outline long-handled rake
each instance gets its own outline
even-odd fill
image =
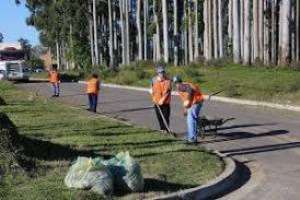
[[[162,112],[161,108],[157,105],[155,105],[157,108],[159,112],[161,117],[163,120],[163,122],[166,128],[168,133],[173,136],[176,137],[176,134],[173,132],[171,130]]]

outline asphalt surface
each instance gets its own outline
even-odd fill
[[[260,200],[296,200],[300,198],[300,113],[272,109],[260,107],[255,107],[226,103],[207,101],[204,105],[202,113],[212,118],[236,118],[221,126],[218,137],[207,137],[203,140],[199,141],[200,145],[204,145],[208,148],[212,149],[216,149],[227,155],[231,156],[239,162],[243,169],[244,175],[233,191],[224,195],[221,199],[231,200],[235,199]],[[99,100],[98,112],[105,115],[127,121],[136,125],[148,127],[154,129],[158,129],[157,123],[149,94],[144,92],[130,90],[106,88],[102,88]],[[84,85],[76,83],[65,83],[61,85],[62,97],[51,99],[55,101],[61,101],[67,104],[84,109],[87,107],[87,98],[84,92]],[[186,127],[185,119],[182,113],[182,109],[181,104],[178,98],[174,97],[172,102],[171,121],[171,129],[177,133],[184,135]],[[18,84],[18,87],[27,90],[49,97],[51,96],[51,87],[46,83],[29,83],[25,84]]]

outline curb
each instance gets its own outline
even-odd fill
[[[151,199],[152,200],[167,200],[184,199],[188,200],[195,199],[200,200],[213,198],[231,188],[236,181],[238,177],[238,172],[235,161],[231,158],[224,155],[217,151],[213,151],[217,156],[221,157],[225,164],[225,169],[220,176],[219,176],[213,180],[210,181],[206,184],[205,185],[194,188],[188,189],[173,193],[156,197]]]
[[[222,102],[227,103],[238,104],[242,105],[255,106],[265,107],[278,109],[281,110],[287,110],[291,111],[300,112],[300,106],[286,105],[260,101],[246,100],[232,98],[226,97],[214,96],[210,98],[210,100]],[[125,89],[138,91],[147,92],[151,92],[151,90],[147,88],[130,86],[125,86],[121,85],[113,84],[102,83],[101,85],[105,87],[121,89]],[[172,92],[172,95],[176,96],[178,95],[177,92]],[[83,84],[86,82],[84,81],[80,81],[77,83]],[[205,99],[208,99],[208,95],[205,95]]]
[[[220,157],[224,161],[225,165],[225,169],[220,176],[219,176],[213,180],[210,181],[206,184],[205,185],[194,188],[184,190],[177,192],[172,193],[165,195],[160,196],[153,198],[150,199],[153,200],[178,200],[176,199],[190,200],[194,199],[201,200],[213,198],[231,188],[235,183],[239,175],[235,161],[231,158],[224,155],[217,151],[214,151],[215,154]]]

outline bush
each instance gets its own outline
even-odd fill
[[[135,71],[131,71],[125,70],[124,71],[120,71],[117,76],[116,79],[116,81],[118,84],[131,85],[135,83],[139,80],[137,73]]]

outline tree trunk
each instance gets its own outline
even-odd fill
[[[144,0],[143,4],[144,12],[144,60],[147,60],[148,58],[148,41],[147,36],[148,20],[148,0]]]
[[[126,40],[126,64],[129,64],[130,62],[130,42],[129,27],[129,9],[128,0],[124,0],[125,2],[125,24],[126,29],[125,33],[126,37],[125,36]]]
[[[233,0],[233,58],[235,63],[239,63],[240,61],[240,54],[241,56],[240,49],[240,31],[239,14],[239,0]]]
[[[160,34],[160,26],[158,17],[157,12],[157,10],[156,10],[158,7],[157,2],[159,0],[153,0],[154,4],[154,19],[156,26],[156,51],[157,55],[156,56],[157,60],[161,60],[161,49]]]
[[[169,50],[168,33],[168,13],[167,4],[167,0],[162,0],[162,6],[163,22],[163,33],[164,49],[164,59],[165,63],[168,63],[169,61]]]
[[[253,0],[253,52],[254,50],[253,54],[254,56],[253,61],[256,61],[259,56],[259,22],[258,11],[259,7],[257,2],[261,0]]]
[[[184,37],[183,38],[184,54],[184,64],[187,65],[189,60],[188,53],[188,24],[186,23],[188,18],[187,13],[187,8],[188,4],[187,0],[184,0],[183,3],[184,12],[183,13],[184,17],[183,18],[183,23],[184,27],[182,28],[184,29],[183,32]]]
[[[189,55],[189,62],[193,62],[194,57],[193,52],[193,30],[192,17],[191,8],[191,4],[188,4],[188,32],[188,45],[189,51],[188,49]]]
[[[119,5],[120,21],[121,35],[121,39],[122,55],[122,65],[125,65],[126,63],[126,54],[125,50],[126,52],[125,41],[125,30],[124,13],[124,1],[119,1]]]
[[[214,58],[219,58],[218,53],[218,31],[217,33],[218,28],[217,28],[218,26],[217,22],[218,10],[218,3],[217,5],[218,1],[217,0],[213,0],[213,39],[214,43],[213,47],[214,51]]]
[[[262,62],[264,58],[264,1],[267,1],[265,0],[259,0],[259,9],[258,13],[259,17],[259,57]]]
[[[208,12],[207,10],[208,14],[208,60],[211,60],[212,59],[213,47],[213,38],[212,40],[213,34],[212,17],[212,2],[211,0],[207,0],[208,2]]]
[[[93,17],[94,33],[94,41],[95,57],[95,65],[98,65],[99,63],[99,58],[98,43],[97,25],[97,21],[96,18],[97,20],[96,11],[96,0],[93,0]]]
[[[114,66],[114,60],[113,45],[114,47],[113,42],[113,32],[112,11],[112,7],[111,0],[108,0],[108,15],[109,21],[108,19],[109,27],[109,45],[108,43],[109,51],[109,64],[110,68],[113,68]]]
[[[218,0],[218,28],[219,44],[219,57],[222,58],[224,57],[223,35],[223,14],[222,10],[224,3],[223,5],[222,0]]]
[[[199,37],[198,20],[199,20],[198,17],[198,0],[194,0],[194,11],[195,15],[194,26],[194,34],[195,32],[194,39],[194,59],[198,59],[199,55]]]
[[[74,49],[73,34],[73,27],[71,23],[70,22],[69,29],[69,45],[70,43],[69,47],[69,51],[71,55],[70,61],[71,59],[71,63],[70,66],[71,64],[71,69],[74,69],[75,68],[74,57]]]
[[[273,65],[276,65],[277,63],[277,31],[277,0],[272,0],[272,23],[271,40],[271,44],[272,48],[271,59]]]
[[[140,18],[141,20],[141,0],[137,0],[137,9],[136,20],[138,36],[138,60],[142,60],[143,58],[143,54],[142,37],[141,22]]]
[[[239,7],[240,14],[239,12],[240,20],[240,42],[241,54],[241,58],[243,58],[244,52],[244,1],[246,0],[242,0],[238,1],[240,2],[240,9]]]
[[[250,22],[250,0],[245,0],[244,3],[244,38],[244,48],[243,63],[244,65],[248,65],[250,64],[251,56],[251,45],[250,40],[251,42]]]
[[[91,58],[92,64],[94,67],[95,63],[95,55],[94,46],[93,31],[93,22],[91,18],[88,19],[89,25],[89,32],[90,48]],[[92,5],[89,6],[89,10],[92,14]]]
[[[228,7],[228,42],[229,46],[227,47],[229,48],[228,53],[230,53],[231,55],[232,51],[232,46],[233,40],[232,42],[233,34],[233,24],[232,11],[232,7],[233,3],[231,2],[234,0],[229,0]]]
[[[269,12],[268,6],[268,2],[266,1],[264,1],[264,60],[263,58],[264,62],[265,65],[269,65],[270,61],[270,55],[269,57],[270,52],[269,41],[269,36],[270,32],[269,27],[269,22],[268,15],[269,17],[268,10]]]
[[[203,48],[204,58],[207,59],[208,59],[208,36],[209,38],[208,33],[208,0],[204,0],[203,5],[203,13],[204,29],[203,44]]]
[[[174,65],[177,66],[178,66],[178,38],[179,40],[178,35],[178,4],[177,0],[174,0],[174,14],[173,18],[174,22]]]
[[[58,69],[61,69],[60,56],[60,48],[59,43],[57,38],[56,43],[56,56],[57,62],[56,60],[57,64]]]
[[[289,0],[285,0],[280,2],[280,21],[279,25],[280,25],[279,45],[279,64],[283,66],[288,64],[289,63],[289,59],[290,53],[289,55],[290,49],[289,42],[290,38],[290,34],[289,23],[291,8],[291,1]]]
[[[296,0],[296,60],[299,61],[300,57],[300,1],[298,0]]]

